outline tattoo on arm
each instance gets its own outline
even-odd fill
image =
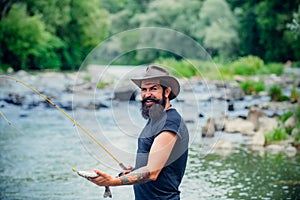
[[[150,173],[151,172],[147,171],[142,172],[134,171],[130,173],[120,177],[120,181],[121,179],[122,184],[126,185],[135,184],[142,184],[147,182],[150,181]]]

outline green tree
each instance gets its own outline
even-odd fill
[[[287,15],[287,12],[291,12],[294,6],[295,6],[293,1],[288,1],[283,4],[281,0],[275,0],[271,1],[265,0],[258,3],[255,8],[255,12],[257,16],[256,20],[257,20],[259,31],[260,38],[259,39],[260,44],[263,44],[265,51],[263,58],[267,61],[285,61],[288,59],[292,59],[290,56],[294,54],[288,46],[288,42],[284,35],[286,28],[287,23],[290,19],[291,15]]]
[[[70,22],[71,18],[70,14],[71,8],[70,6],[71,0],[53,0],[49,1],[41,0],[38,1],[34,0],[22,0],[27,3],[27,8],[29,15],[33,16],[34,15],[41,15],[44,22],[46,26],[46,29],[53,34],[57,34],[59,36],[61,35],[60,31],[62,27],[66,27],[69,22]]]
[[[259,36],[258,25],[256,19],[255,8],[256,2],[254,1],[245,1],[241,0],[237,5],[233,5],[231,1],[229,1],[233,7],[233,8],[236,12],[236,15],[239,21],[239,27],[238,31],[239,35],[238,36],[240,39],[239,53],[241,56],[254,55],[261,57],[263,56],[264,52],[264,48],[263,44],[260,44],[259,40]]]
[[[212,55],[217,54],[224,58],[229,58],[237,52],[237,48],[239,43],[237,28],[238,28],[238,24],[237,20],[231,11],[229,6],[225,0],[205,0],[199,13],[200,19],[204,25],[205,29],[204,36],[204,43],[205,47],[209,49]]]
[[[26,5],[22,3],[17,3],[12,5],[12,6],[6,17],[3,18],[0,22],[0,31],[1,51],[0,55],[1,59],[1,65],[10,66],[17,70],[22,69],[29,69],[30,64],[32,68],[39,68],[38,63],[34,63],[34,58],[38,60],[46,55],[43,53],[49,52],[48,56],[53,58],[53,51],[58,48],[59,48],[61,44],[56,37],[52,36],[45,28],[45,24],[42,22],[40,15],[28,16],[26,10]],[[55,68],[61,64],[59,63],[53,63]]]
[[[293,14],[293,18],[291,22],[287,24],[287,27],[291,32],[287,32],[288,35],[290,33],[289,40],[289,44],[291,44],[291,47],[295,55],[295,60],[300,60],[300,6],[299,4],[297,12],[294,12]]]
[[[15,69],[43,69],[50,68],[73,69],[77,69],[86,56],[91,50],[108,36],[109,26],[109,19],[107,11],[101,9],[99,0],[80,1],[82,0],[53,0],[49,1],[23,0],[6,0],[1,6],[0,36],[1,47],[0,56],[2,65],[11,66]]]
[[[170,28],[184,33],[196,39],[200,35],[196,30],[198,31],[199,19],[198,13],[201,5],[201,2],[194,0],[187,1],[181,0],[165,0],[163,1],[155,0],[150,2],[146,8],[145,12],[137,12],[129,21],[129,27],[161,27]],[[131,54],[137,62],[150,62],[158,57],[170,56],[171,54],[162,51],[150,49],[137,52]],[[171,36],[165,36],[158,34],[149,36],[148,41],[151,39],[153,46],[157,46],[164,40],[164,44],[168,43],[173,46],[177,44],[179,50],[184,44],[178,44],[178,42],[172,41]],[[121,16],[130,16],[131,14],[124,11]],[[126,30],[124,26],[116,26],[121,27]],[[145,35],[144,39],[147,37]]]
[[[109,24],[108,15],[107,11],[100,9],[100,5],[99,1],[95,0],[84,1],[78,0],[71,0],[70,9],[70,13],[71,19],[67,26],[62,28],[62,39],[66,42],[67,46],[63,50],[62,54],[65,56],[63,58],[65,63],[64,67],[68,69],[75,69],[80,66],[81,63],[85,57],[91,50],[108,36]]]

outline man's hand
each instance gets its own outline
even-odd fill
[[[131,172],[133,168],[132,166],[127,166],[129,167],[126,167],[123,171],[118,174],[118,178],[119,177],[123,176]]]
[[[116,178],[113,177],[108,174],[105,173],[98,170],[94,170],[94,172],[98,174],[99,176],[95,178],[88,178],[88,180],[99,186],[113,186],[120,185],[121,183],[120,179]]]

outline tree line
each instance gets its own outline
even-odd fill
[[[47,69],[74,70],[78,69],[88,53],[100,43],[114,34],[134,28],[141,27],[166,27],[183,33],[191,37],[205,48],[212,56],[224,61],[233,60],[242,56],[253,55],[261,58],[266,62],[273,62],[300,61],[300,0],[283,1],[277,0],[226,0],[126,0],[89,0],[85,1],[79,0],[2,0],[0,6],[0,65],[3,72],[10,67],[16,70],[40,70]],[[159,52],[147,52],[147,55],[134,51],[118,62],[122,64],[139,64],[152,61],[160,57],[167,57],[171,55]],[[115,51],[127,44],[125,40],[122,45],[114,47]],[[154,38],[152,42],[160,42]]]

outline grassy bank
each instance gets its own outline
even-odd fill
[[[257,57],[253,56],[249,56],[245,57],[242,57],[238,59],[231,62],[221,62],[217,60],[200,61],[196,60],[189,60],[189,62],[186,60],[164,59],[159,59],[155,62],[164,66],[171,66],[171,70],[174,75],[180,77],[187,77],[198,76],[207,78],[212,79],[217,79],[232,80],[235,75],[249,76],[258,75],[274,74],[279,75],[283,74],[285,64],[281,63],[266,63],[261,59]],[[292,67],[299,67],[299,63],[295,63]]]

